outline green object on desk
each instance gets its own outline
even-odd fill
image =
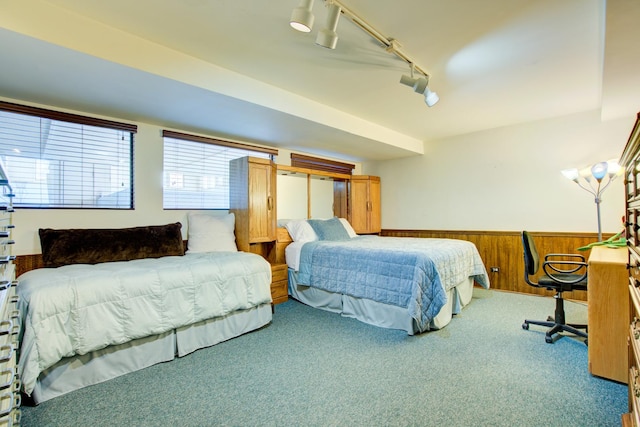
[[[625,237],[621,237],[623,230],[608,239],[602,241],[590,243],[591,244],[577,248],[578,251],[585,251],[590,249],[595,246],[603,246],[611,248],[627,247],[627,240]]]

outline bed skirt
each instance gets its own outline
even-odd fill
[[[406,308],[342,294],[328,292],[320,289],[298,284],[296,273],[289,268],[289,296],[309,306],[340,314],[379,327],[404,330],[410,335],[418,333],[417,325]],[[459,313],[471,300],[473,292],[474,282],[473,278],[468,278],[447,291],[447,302],[429,324],[429,329],[440,329],[449,324],[454,314]]]
[[[39,403],[84,387],[96,384],[163,362],[186,355],[198,349],[211,346],[259,328],[271,322],[272,318],[271,304],[263,304],[257,307],[232,313],[224,317],[207,320],[158,335],[142,338],[116,346],[112,346],[83,355],[64,359],[41,373],[31,396],[35,404]]]

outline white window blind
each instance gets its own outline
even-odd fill
[[[133,209],[133,134],[137,130],[135,126],[7,103],[0,103],[0,153],[15,193],[14,206],[21,208],[88,208]]]
[[[233,159],[246,156],[269,158],[278,151],[243,144],[168,131],[164,131],[164,154],[163,209],[229,209],[229,162]]]

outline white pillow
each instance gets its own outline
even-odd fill
[[[339,218],[340,221],[344,227],[348,234],[350,238],[356,237],[357,235],[356,233],[347,219],[343,218]]]
[[[188,232],[187,253],[216,252],[230,251],[237,252],[234,233],[235,223],[235,217],[233,213],[222,216],[215,216],[204,214],[189,213],[188,218]]]
[[[297,241],[306,242],[314,241],[318,240],[318,237],[313,229],[309,223],[305,220],[293,220],[286,223],[285,227],[288,231],[291,237],[294,242],[299,242]]]

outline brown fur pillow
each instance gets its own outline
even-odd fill
[[[172,224],[115,229],[39,229],[44,267],[56,267],[72,264],[94,264],[115,261],[124,261],[143,258],[156,258],[172,255],[184,256],[184,251],[180,221]]]

